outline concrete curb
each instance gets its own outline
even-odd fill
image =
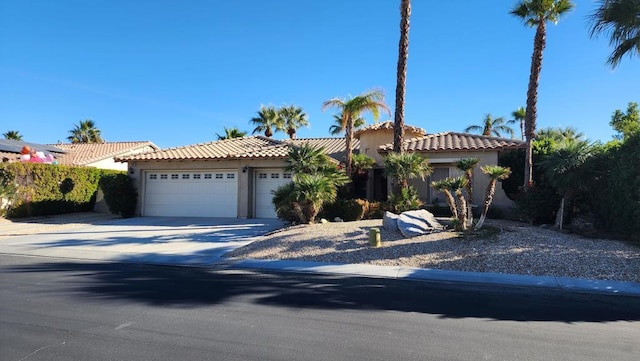
[[[401,279],[415,281],[422,281],[486,285],[520,287],[530,287],[552,289],[570,292],[616,295],[636,296],[640,297],[640,283],[618,281],[596,280],[549,276],[537,276],[491,273],[469,272],[428,269],[405,267],[381,266],[358,264],[348,264],[277,260],[241,259],[230,259],[224,264],[231,268],[269,270],[300,273],[308,273],[357,276],[378,278]]]

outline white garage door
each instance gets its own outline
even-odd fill
[[[237,217],[237,191],[238,187],[236,171],[217,170],[213,171],[147,171],[145,175],[145,193],[143,215],[148,216],[221,217]]]
[[[291,181],[291,174],[281,169],[255,169],[255,218],[278,218],[272,200],[273,196],[271,192],[280,186]]]

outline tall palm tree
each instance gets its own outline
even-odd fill
[[[525,127],[526,109],[523,107],[519,107],[519,108],[511,113],[511,116],[514,118],[506,123],[519,123],[520,127],[521,135],[521,140],[524,140],[525,131]]]
[[[279,131],[283,129],[282,123],[277,111],[275,107],[271,106],[261,106],[261,109],[257,112],[258,116],[251,119],[250,122],[256,126],[252,133],[254,134],[264,132],[264,135],[269,138],[273,136],[274,131]]]
[[[486,114],[483,120],[482,125],[472,125],[465,128],[464,132],[478,132],[485,136],[492,136],[501,137],[501,133],[508,133],[513,138],[514,134],[513,129],[506,125],[505,124],[505,120],[503,117],[493,118],[490,114]]]
[[[70,130],[69,132],[71,135],[67,138],[70,142],[75,144],[82,143],[103,143],[104,141],[101,136],[101,131],[96,127],[94,122],[90,119],[86,119],[85,121],[80,121],[78,125],[75,125],[74,129]]]
[[[403,153],[402,145],[404,138],[404,112],[406,85],[406,76],[409,41],[410,18],[411,10],[411,4],[410,0],[401,0],[400,11],[401,16],[400,27],[400,35],[397,68],[397,74],[395,107],[394,124],[394,136],[393,151],[396,153]]]
[[[280,119],[282,125],[291,139],[295,139],[296,130],[301,127],[309,125],[308,119],[302,108],[293,105],[289,106],[285,106],[279,109],[278,110],[278,115]]]
[[[247,132],[243,131],[241,131],[236,127],[229,128],[225,127],[224,127],[224,133],[223,135],[216,133],[218,140],[222,140],[236,138],[241,138],[245,136],[246,136]]]
[[[353,132],[355,120],[361,117],[364,112],[371,112],[375,121],[378,119],[380,110],[383,110],[390,114],[389,109],[384,102],[384,93],[380,90],[372,90],[348,99],[333,98],[324,102],[322,108],[324,110],[329,107],[339,108],[342,119],[341,124],[344,124],[346,149],[346,158],[345,162],[346,172],[351,177],[351,162],[353,146]]]
[[[533,49],[527,95],[525,126],[525,136],[527,145],[525,155],[525,177],[524,182],[525,190],[529,189],[533,182],[532,142],[535,135],[537,112],[537,97],[539,81],[542,66],[543,52],[546,45],[546,21],[556,23],[562,15],[571,10],[575,6],[571,0],[520,0],[510,12],[513,15],[521,19],[527,26],[536,28]]]
[[[346,124],[342,123],[344,119],[341,113],[333,116],[335,123],[335,124],[330,126],[329,130],[330,134],[335,135],[341,134],[341,133],[345,132]],[[354,119],[354,129],[356,129],[362,127],[365,123],[365,119],[361,117]]]
[[[601,0],[598,7],[591,16],[591,28],[590,33],[591,37],[604,33],[608,34],[610,45],[615,48],[606,62],[614,68],[619,64],[623,56],[628,54],[631,57],[635,52],[635,55],[640,55],[640,0]]]
[[[482,172],[488,175],[490,179],[486,192],[483,206],[483,210],[479,220],[475,228],[477,230],[481,228],[484,222],[495,193],[496,184],[497,180],[502,180],[508,178],[511,172],[509,167],[503,167],[495,165],[487,165],[481,168]]]
[[[14,130],[10,130],[4,133],[3,134],[4,138],[10,140],[22,141],[23,139],[23,137],[20,133],[19,135],[19,131]]]

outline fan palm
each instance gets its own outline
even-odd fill
[[[329,107],[338,108],[342,117],[341,124],[344,124],[345,134],[346,158],[345,162],[347,175],[351,175],[351,162],[353,147],[353,133],[355,120],[359,118],[365,112],[371,112],[375,121],[378,119],[380,110],[383,110],[389,113],[389,109],[384,102],[384,93],[379,90],[373,90],[349,99],[344,99],[334,98],[324,102],[322,108],[324,110]]]
[[[519,107],[519,108],[511,113],[511,114],[513,118],[512,120],[508,121],[508,123],[519,123],[520,127],[521,135],[521,140],[524,140],[525,129],[525,125],[526,111],[524,107]]]
[[[251,119],[250,122],[256,126],[252,133],[260,133],[264,132],[264,135],[269,138],[273,136],[274,131],[279,131],[283,129],[283,126],[281,120],[275,107],[271,106],[261,106],[261,109],[257,112],[258,116]]]
[[[505,125],[505,120],[503,117],[493,118],[490,114],[486,114],[484,119],[482,125],[471,125],[464,129],[465,132],[476,132],[480,133],[485,136],[492,136],[501,137],[501,133],[508,133],[513,138],[514,134],[513,130],[509,126]]]
[[[458,219],[458,215],[455,200],[451,192],[452,185],[451,184],[451,178],[447,178],[436,181],[432,181],[430,185],[434,189],[443,193],[452,213],[454,219]]]
[[[556,142],[570,141],[578,141],[582,139],[584,135],[581,131],[580,133],[575,127],[555,128],[550,127],[539,130],[536,135],[536,139],[549,138]]]
[[[401,16],[400,27],[400,35],[397,68],[396,92],[394,122],[394,136],[393,151],[399,154],[403,152],[402,144],[404,139],[404,112],[406,85],[406,79],[407,63],[409,43],[409,37],[411,6],[410,0],[401,0],[400,11]]]
[[[19,131],[11,130],[4,133],[3,134],[4,138],[10,140],[22,141],[23,139],[22,135],[19,134]]]
[[[489,175],[490,181],[487,188],[483,205],[483,210],[479,220],[475,228],[477,230],[481,228],[486,218],[489,207],[492,202],[495,192],[496,184],[497,180],[502,180],[508,178],[511,172],[509,167],[503,167],[495,165],[487,165],[481,168],[483,173]]]
[[[80,143],[101,143],[105,141],[101,137],[101,131],[96,127],[94,122],[90,119],[86,119],[85,121],[81,121],[68,133],[72,134],[67,138],[70,142],[75,144]]]
[[[537,112],[538,85],[542,66],[543,52],[546,45],[546,26],[547,20],[556,24],[560,17],[572,9],[575,6],[571,0],[520,0],[510,12],[513,15],[521,19],[527,26],[536,28],[527,94],[526,114],[525,123],[525,136],[527,145],[525,155],[525,190],[529,189],[533,182],[532,142],[535,135]]]
[[[640,0],[601,0],[599,6],[591,16],[591,28],[590,33],[592,37],[605,33],[609,35],[609,44],[615,48],[606,62],[614,68],[618,65],[623,57],[628,54],[631,58],[632,54],[640,55]]]
[[[419,178],[423,180],[433,171],[429,164],[428,159],[423,157],[417,153],[390,153],[384,158],[385,173],[396,180],[399,189],[407,188],[409,179]]]
[[[561,143],[559,148],[552,152],[546,155],[540,163],[546,177],[551,185],[560,192],[563,198],[560,209],[556,218],[556,226],[562,228],[562,221],[564,214],[564,204],[571,201],[575,193],[593,173],[584,166],[593,155],[594,149],[592,145],[586,140],[566,140]]]
[[[297,129],[303,126],[308,126],[309,124],[307,117],[302,108],[291,105],[292,106],[284,106],[278,110],[278,114],[282,126],[286,131],[290,138],[294,140]]]
[[[245,137],[247,133],[243,131],[241,131],[236,127],[229,128],[225,127],[224,128],[224,135],[221,135],[216,133],[218,140],[222,140],[236,138],[240,138]]]

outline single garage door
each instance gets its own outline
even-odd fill
[[[238,190],[237,171],[233,170],[218,170],[214,171],[147,171],[145,175],[145,192],[143,216],[226,217],[237,218],[237,194]]]
[[[276,189],[280,186],[290,182],[291,180],[291,174],[281,169],[255,169],[255,218],[278,218],[272,200],[273,196],[271,191]]]

